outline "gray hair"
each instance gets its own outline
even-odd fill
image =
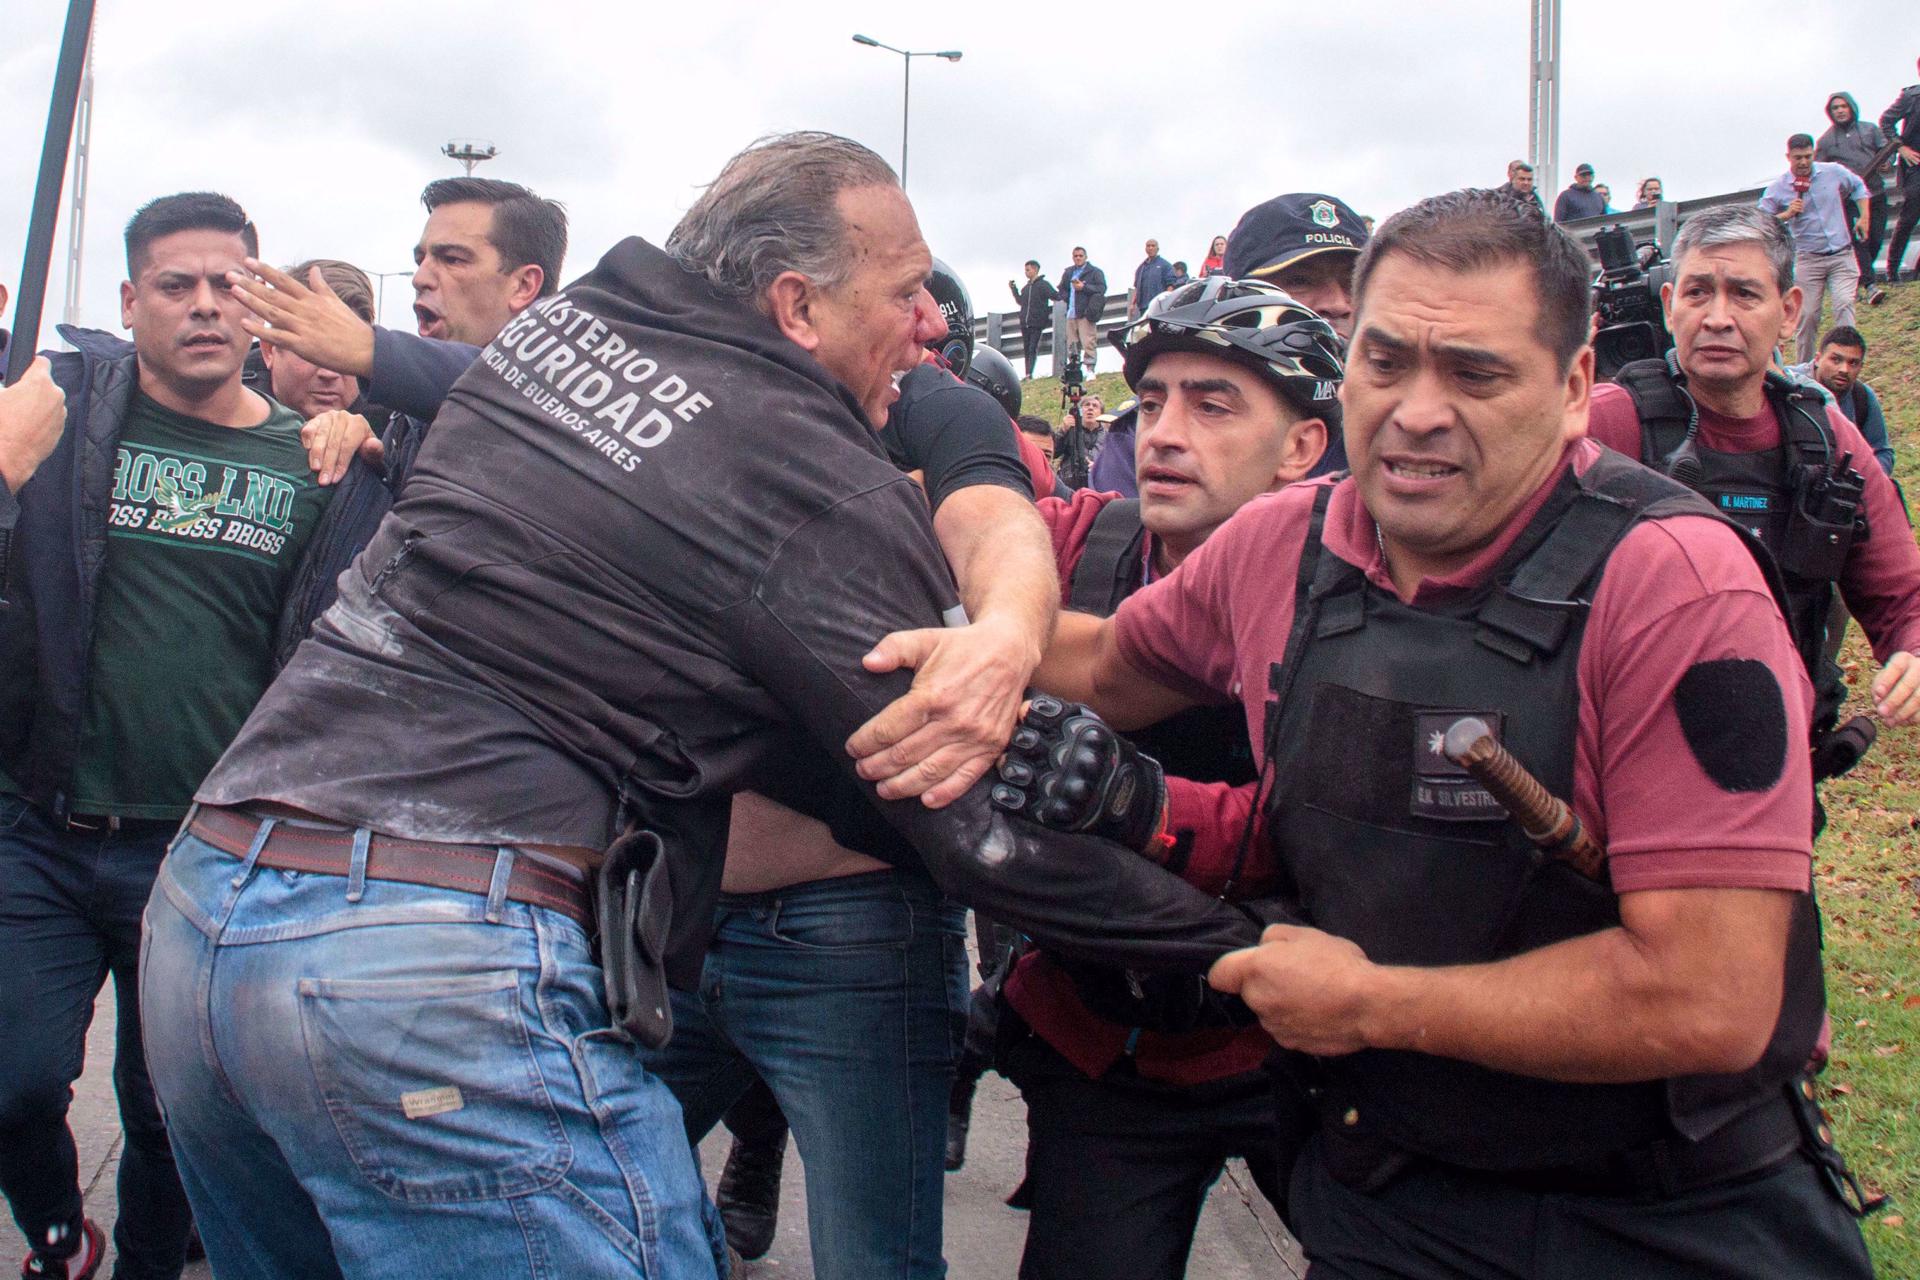
[[[805,131],[765,136],[731,158],[667,238],[665,248],[684,268],[699,274],[723,293],[760,302],[775,278],[792,270],[829,289],[846,281],[855,266],[835,199],[843,190],[899,184],[889,165],[870,149],[847,138],[823,132]]]
[[[1791,233],[1781,221],[1759,207],[1742,205],[1711,208],[1694,214],[1682,226],[1673,244],[1672,259],[1676,267],[1689,252],[1709,247],[1753,243],[1762,246],[1773,268],[1777,285],[1782,295],[1794,286],[1794,246]]]

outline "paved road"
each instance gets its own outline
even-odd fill
[[[978,1092],[967,1166],[947,1179],[945,1248],[951,1280],[1013,1280],[1025,1231],[1025,1216],[1001,1203],[1018,1181],[1025,1136],[1023,1108],[1017,1091],[997,1075],[988,1075]],[[1304,1269],[1296,1248],[1242,1169],[1234,1165],[1213,1190],[1205,1207],[1188,1273],[1197,1280],[1278,1280],[1299,1276]],[[88,1212],[111,1236],[120,1135],[110,1082],[114,1013],[111,985],[104,992],[89,1037],[86,1072],[77,1088],[71,1121],[79,1151]],[[796,1155],[790,1152],[779,1231],[769,1255],[740,1269],[740,1280],[811,1280],[813,1273],[807,1249],[804,1176]],[[726,1149],[725,1133],[715,1133],[701,1148],[710,1188],[716,1182]],[[187,1270],[189,1280],[210,1280],[211,1272],[204,1263]],[[111,1274],[111,1261],[100,1274]]]

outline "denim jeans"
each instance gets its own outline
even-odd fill
[[[778,1098],[805,1164],[810,1247],[817,1280],[913,1280],[944,1275],[941,1240],[946,1110],[956,1049],[949,1007],[949,966],[964,959],[964,909],[946,902],[924,877],[883,871],[813,882],[761,894],[722,896],[698,993],[674,992],[675,1037],[663,1049],[646,1053],[649,1067],[670,1084],[685,1109],[688,1138],[697,1144],[758,1074]]]
[[[110,972],[116,988],[116,1040],[113,1078],[125,1142],[118,1175],[117,1274],[127,1280],[179,1276],[191,1221],[141,1050],[141,1012],[136,995],[140,918],[174,824],[142,822],[120,832],[80,833],[60,829],[19,797],[0,794],[0,1184],[20,1229],[38,1244],[52,1227],[76,1228],[82,1212],[76,1151],[67,1120],[73,1082],[79,1077],[95,999]]]
[[[667,1280],[725,1275],[718,1219],[706,1198],[673,1095],[643,1068],[631,1043],[611,1029],[584,931],[563,914],[475,893],[250,866],[186,834],[173,845],[149,903],[142,970],[149,1062],[213,1269],[222,1280],[309,1277],[639,1276]]]

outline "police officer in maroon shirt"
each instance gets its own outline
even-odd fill
[[[1263,775],[1257,838],[1276,862],[1300,918],[1213,966],[1212,986],[1242,998],[1277,1043],[1319,1060],[1319,1127],[1291,1181],[1291,1223],[1319,1277],[1823,1277],[1871,1275],[1846,1176],[1802,1074],[1823,1024],[1822,978],[1811,893],[1810,687],[1749,537],[1690,489],[1584,439],[1593,383],[1585,254],[1561,231],[1495,192],[1459,192],[1427,200],[1383,223],[1356,268],[1356,329],[1342,393],[1351,474],[1250,501],[1170,576],[1135,593],[1106,622],[1066,615],[1036,682],[1093,701],[1120,724],[1146,723],[1191,703],[1235,701],[1245,708]],[[1157,771],[1092,715],[1074,709],[1027,723],[1008,759],[1028,770],[1011,805],[1044,825],[1109,833],[1146,851],[1160,832]],[[1607,854],[1597,878],[1534,844],[1494,799],[1440,751],[1446,728],[1471,712],[1550,790],[1566,799]]]
[[[1836,725],[1847,690],[1832,656],[1838,636],[1829,634],[1836,590],[1865,632],[1882,667],[1870,687],[1876,715],[1887,725],[1908,725],[1920,711],[1920,555],[1897,491],[1855,425],[1819,392],[1771,371],[1768,355],[1776,335],[1799,316],[1804,300],[1793,279],[1793,242],[1775,217],[1751,208],[1725,208],[1698,213],[1684,225],[1674,245],[1674,279],[1661,290],[1675,346],[1665,357],[1628,363],[1594,393],[1589,433],[1596,440],[1688,484],[1765,545],[1785,579],[1788,624],[1816,690],[1813,736],[1816,781],[1846,771],[1873,739],[1872,723],[1864,718]]]
[[[1243,1158],[1256,1185],[1284,1217],[1286,1180],[1312,1114],[1290,1075],[1266,1070],[1275,1045],[1257,1029],[1193,1025],[1199,977],[1144,977],[1032,951],[1006,979],[1000,1066],[1027,1102],[1029,1225],[1020,1271],[1023,1280],[1125,1275],[1141,1280],[1176,1280],[1183,1275],[1204,1196],[1229,1157]],[[1105,616],[1143,585],[1169,575],[1246,502],[1310,474],[1339,423],[1340,341],[1331,325],[1274,284],[1217,275],[1165,293],[1114,338],[1139,405],[1136,500],[1088,490],[1038,504],[1055,544],[1067,607]],[[1157,856],[1190,883],[1224,897],[1256,897],[1273,891],[1270,858],[1233,859],[1246,811],[1235,802],[1256,776],[1245,718],[1234,706],[1193,707],[1137,735],[1168,773],[1170,843]]]

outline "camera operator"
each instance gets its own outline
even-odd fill
[[[1850,767],[1872,725],[1854,721],[1850,736],[1833,728],[1846,693],[1840,672],[1824,653],[1835,586],[1884,665],[1870,687],[1876,714],[1889,726],[1912,723],[1920,710],[1920,557],[1895,491],[1856,426],[1814,389],[1769,372],[1769,353],[1782,328],[1798,318],[1805,299],[1795,282],[1792,243],[1782,222],[1760,209],[1728,208],[1696,213],[1674,242],[1673,278],[1661,291],[1675,347],[1665,359],[1632,362],[1594,392],[1588,430],[1592,438],[1698,489],[1766,545],[1785,577],[1793,639],[1815,687],[1815,781]]]
[[[1056,440],[1055,467],[1062,481],[1071,489],[1083,489],[1089,486],[1092,460],[1101,440],[1100,418],[1104,415],[1105,407],[1101,395],[1085,390],[1077,357],[1070,356],[1063,380],[1063,397],[1065,404]]]

